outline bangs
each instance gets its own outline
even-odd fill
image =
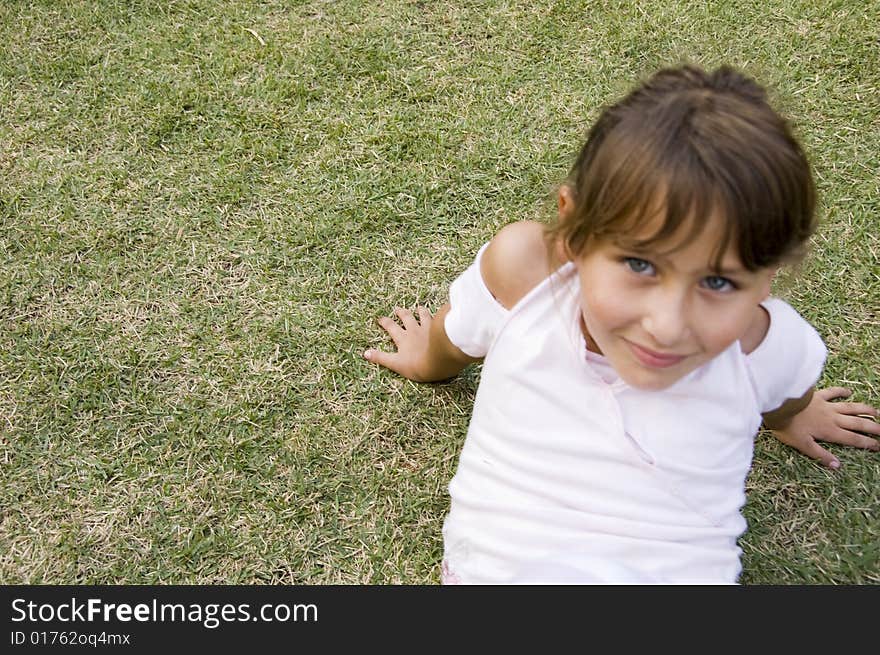
[[[712,219],[721,220],[721,238],[711,254],[710,260],[714,269],[721,270],[721,261],[731,245],[741,245],[743,241],[738,229],[735,209],[691,149],[674,143],[658,143],[662,130],[640,134],[636,131],[622,130],[611,136],[595,162],[597,175],[594,179],[604,179],[605,183],[595,190],[592,236],[599,240],[610,240],[624,248],[638,250],[660,248],[667,252],[674,252],[699,236]],[[738,252],[739,257],[745,267],[750,269],[751,259]]]
[[[711,254],[710,263],[717,269],[728,250],[736,253],[743,267],[751,271],[799,259],[815,226],[815,188],[807,159],[782,118],[767,105],[761,88],[726,67],[709,75],[695,68],[664,70],[614,106],[607,107],[592,128],[567,182],[574,191],[575,207],[547,233],[575,256],[598,240],[609,240],[635,248],[680,247],[699,235],[710,222],[720,222],[720,240]]]

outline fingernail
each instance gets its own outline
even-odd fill
[[[372,350],[368,349],[369,350],[364,351],[363,356],[364,358],[369,360],[372,355]]]
[[[835,459],[830,462],[828,466],[832,469],[836,470],[840,468],[841,464],[840,465],[840,461]]]

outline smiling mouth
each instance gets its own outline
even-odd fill
[[[667,368],[675,365],[684,360],[686,356],[660,353],[643,347],[630,341],[626,341],[637,360],[643,365],[650,368]]]

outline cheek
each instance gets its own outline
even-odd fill
[[[751,306],[747,308],[732,308],[727,311],[709,310],[704,312],[705,319],[701,323],[700,335],[704,348],[714,356],[722,352],[745,334],[751,322],[752,310]]]
[[[627,298],[622,289],[616,289],[611,285],[604,286],[600,289],[581,294],[581,305],[587,325],[601,332],[606,332],[626,325],[634,320],[633,303],[627,302]]]

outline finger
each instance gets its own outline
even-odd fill
[[[852,393],[850,389],[842,387],[831,387],[822,389],[816,392],[816,395],[825,400],[832,400],[838,398],[844,398],[849,397]]]
[[[842,414],[874,416],[875,417],[880,416],[880,411],[868,404],[862,403],[839,402],[834,404],[834,410]]]
[[[801,450],[804,454],[818,461],[823,465],[827,467],[835,470],[840,468],[840,462],[834,455],[814,441],[812,441]]]
[[[427,307],[423,306],[418,306],[417,310],[419,321],[423,326],[429,323],[433,319],[432,315],[430,311]]]
[[[411,329],[418,326],[418,324],[413,314],[410,310],[403,308],[395,308],[395,315],[400,319],[403,324],[405,329]]]
[[[363,354],[364,359],[372,363],[374,363],[389,369],[398,373],[397,367],[398,361],[396,357],[397,353],[388,352],[376,349],[367,349]]]
[[[862,433],[866,435],[875,435],[880,436],[880,424],[868,419],[857,417],[840,417],[836,423],[846,431]],[[876,441],[867,436],[864,436],[860,441],[863,443],[872,442],[876,445]],[[858,447],[870,448],[870,445],[861,445]],[[855,445],[850,442],[849,445]],[[872,450],[877,448],[871,448]]]
[[[399,340],[404,334],[404,329],[391,318],[389,317],[380,317],[377,322],[380,326],[387,331],[389,335],[396,344],[398,344]]]

